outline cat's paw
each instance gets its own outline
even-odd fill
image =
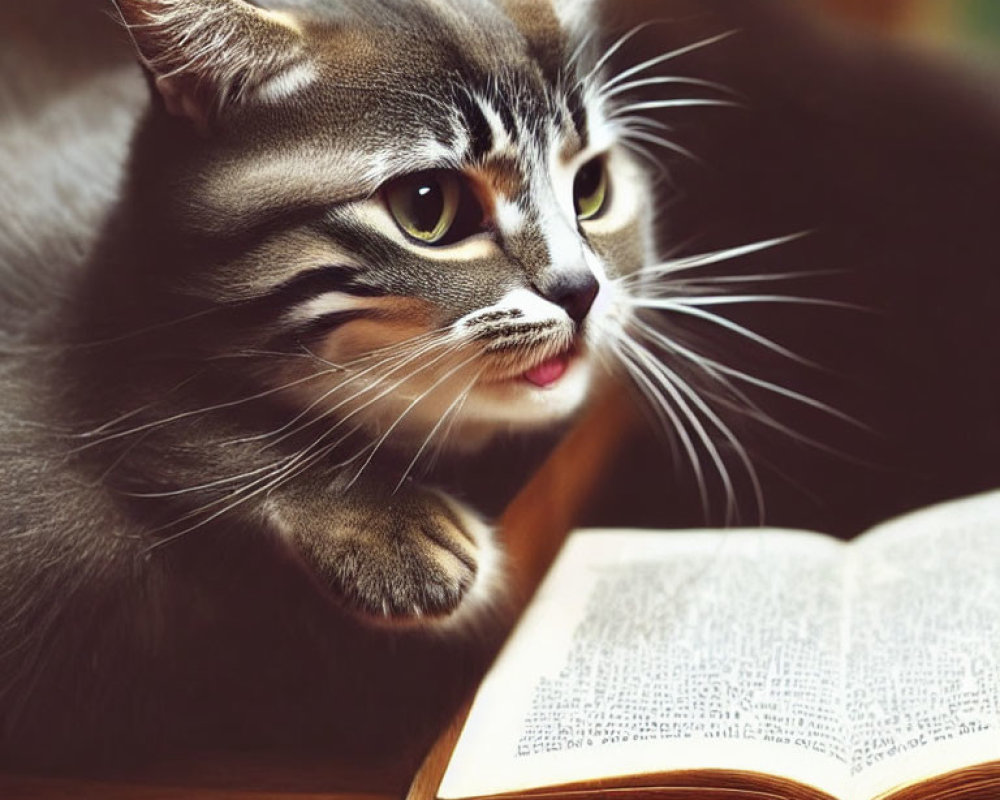
[[[341,542],[331,578],[331,588],[353,609],[368,615],[397,620],[448,615],[456,610],[475,582],[479,568],[479,544],[470,524],[451,508],[445,500],[431,493],[421,493],[422,497],[408,497],[402,502],[388,502],[384,509],[359,515],[348,529],[340,533]]]
[[[299,550],[325,587],[351,611],[373,620],[394,624],[418,623],[452,616],[467,602],[475,587],[484,585],[493,560],[490,530],[475,515],[450,498],[429,490],[411,488],[392,495],[372,497],[368,495],[344,496],[333,526],[320,534],[314,526],[294,531]]]

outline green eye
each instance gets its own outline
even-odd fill
[[[574,199],[576,212],[580,220],[588,220],[599,216],[604,210],[608,195],[608,175],[604,157],[597,157],[588,162],[578,171],[574,183]]]
[[[443,171],[431,171],[413,174],[394,181],[385,190],[386,203],[395,221],[406,234],[422,244],[439,244],[445,242],[459,214],[462,197],[462,178],[454,173]]]

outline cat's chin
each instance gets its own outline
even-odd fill
[[[528,430],[562,422],[579,410],[590,394],[594,381],[594,366],[592,356],[573,353],[551,359],[513,377],[479,384],[471,394],[463,411],[463,420],[467,426],[493,426],[505,430]]]

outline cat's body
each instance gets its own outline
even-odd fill
[[[487,523],[420,473],[435,449],[474,452],[503,430],[558,425],[583,403],[595,379],[599,326],[616,315],[614,282],[649,260],[644,184],[608,119],[579,38],[548,4],[345,2],[252,6],[240,0],[121,2],[122,17],[149,72],[155,101],[138,122],[130,113],[132,78],[108,72],[84,92],[123,85],[117,118],[92,130],[100,148],[49,140],[39,157],[77,152],[86,168],[107,168],[88,194],[85,171],[55,178],[87,195],[79,207],[43,190],[35,202],[77,215],[52,238],[66,248],[57,254],[7,237],[9,331],[4,340],[4,498],[0,544],[0,755],[13,765],[113,759],[180,746],[330,743],[382,747],[431,727],[475,670],[499,629],[489,607],[502,601],[499,556]],[[459,631],[443,641],[425,635],[427,626]],[[22,228],[45,228],[26,208]],[[136,129],[125,164],[115,155]]]

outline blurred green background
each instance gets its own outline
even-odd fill
[[[986,40],[994,45],[1000,45],[1000,2],[996,0],[950,0],[958,7],[955,13],[964,34],[973,38]],[[946,4],[949,0],[937,0]]]
[[[978,49],[985,45],[989,48],[1000,49],[1000,0],[814,0],[818,6],[837,17],[872,27],[892,35],[909,36]]]

